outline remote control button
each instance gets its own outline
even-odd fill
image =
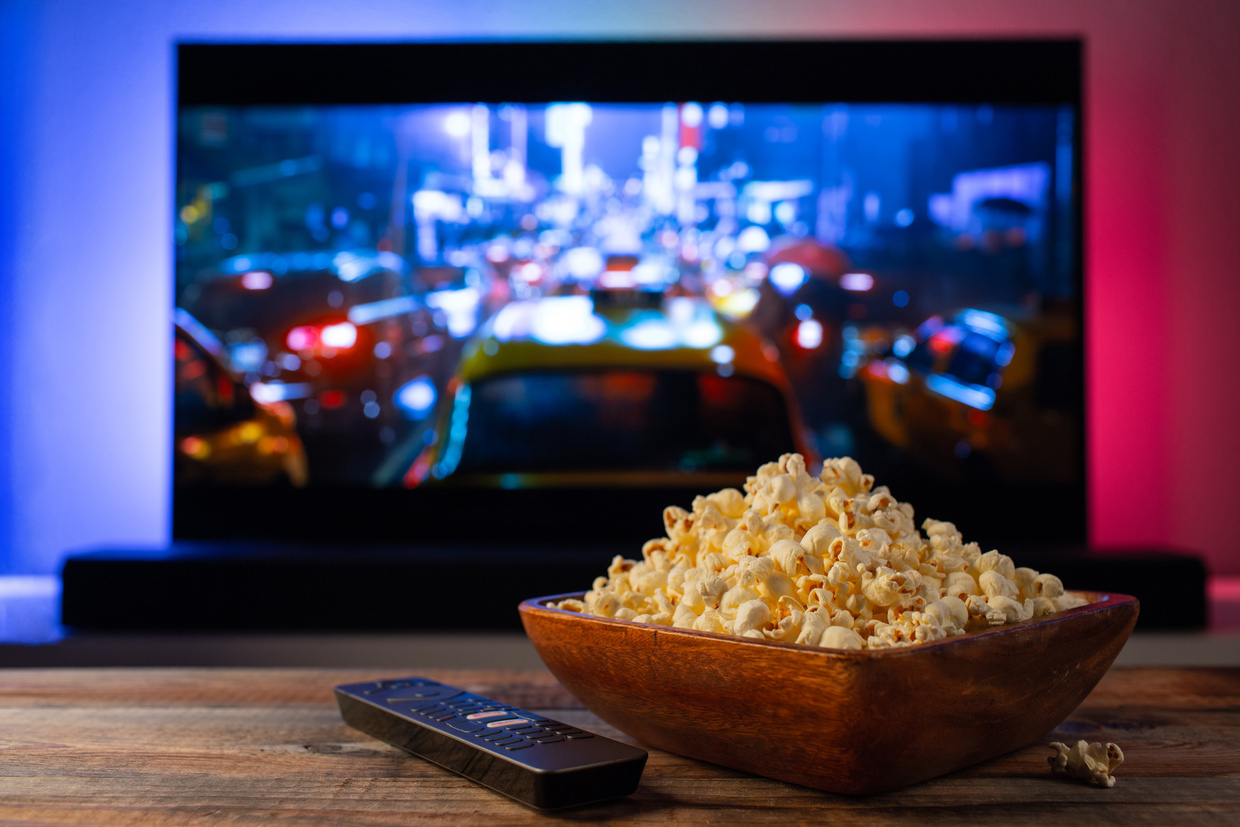
[[[499,716],[508,716],[507,712],[500,710],[489,710],[487,711],[473,713],[465,716],[471,720],[477,720]]]
[[[512,737],[507,739],[499,740],[492,742],[498,746],[504,746],[506,747],[514,744],[523,743],[529,743],[526,739],[518,737]]]
[[[574,733],[565,733],[565,737],[571,740],[577,740],[593,738],[593,734],[584,732],[578,732]]]
[[[566,740],[562,737],[557,735],[547,735],[549,736],[535,737],[532,740],[538,743],[551,743]]]
[[[504,745],[505,749],[510,750],[517,750],[527,748],[534,746],[533,742],[527,741],[523,741],[523,742]]]
[[[483,740],[494,742],[495,741],[509,738],[511,734],[505,731],[496,731],[483,736]]]
[[[476,733],[487,732],[486,728],[483,724],[469,721],[465,719],[458,718],[447,722],[446,725],[455,730],[465,733]]]
[[[488,727],[495,728],[515,725],[519,725],[523,726],[529,723],[523,719],[510,717],[500,720],[492,721],[487,724]]]

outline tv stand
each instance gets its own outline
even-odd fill
[[[641,547],[626,543],[567,546],[436,544],[409,546],[292,545],[233,542],[177,542],[163,549],[106,548],[69,556],[63,567],[62,623],[69,628],[102,631],[516,630],[520,628],[517,604],[530,597],[588,590],[596,577],[604,575],[613,555],[638,556]],[[1206,571],[1198,557],[1148,548],[1102,553],[1082,548],[1029,549],[1007,551],[1018,564],[1057,574],[1069,588],[1133,594],[1142,602],[1138,629],[1201,629],[1207,625]]]
[[[586,550],[557,547],[448,545],[406,546],[291,545],[232,542],[176,542],[164,549],[103,549],[69,556],[62,570],[62,624],[71,628],[118,631],[295,630],[455,630],[520,629],[517,605],[528,597],[588,590],[596,576],[604,575],[614,553],[632,553],[631,546],[596,546]]]

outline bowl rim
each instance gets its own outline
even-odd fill
[[[1109,611],[1132,604],[1139,612],[1139,601],[1134,596],[1117,593],[1082,590],[1066,590],[1071,594],[1086,598],[1089,603],[1042,617],[965,633],[931,642],[860,650],[841,649],[755,638],[603,617],[551,606],[551,602],[583,598],[586,591],[530,598],[522,602],[518,607],[520,614],[545,613],[555,616],[565,616],[624,629],[644,630],[661,635],[725,642],[734,644],[821,654],[856,660],[869,660],[875,658],[898,658],[933,653],[958,644],[1059,624],[1084,615]]]

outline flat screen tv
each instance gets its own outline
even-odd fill
[[[181,43],[178,48],[175,200],[174,537],[358,544],[531,543],[551,546],[634,543],[662,533],[661,509],[733,485],[790,450],[816,457],[851,456],[922,516],[949,520],[982,545],[1085,542],[1080,42],[1072,40],[794,42]]]

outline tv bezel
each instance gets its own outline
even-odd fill
[[[813,103],[1041,104],[1073,106],[1076,116],[1073,176],[1076,210],[1072,219],[1079,355],[1084,366],[1083,131],[1084,42],[1076,38],[1029,39],[597,40],[382,42],[183,42],[176,44],[176,112],[192,106],[387,104],[585,101],[603,103],[711,101]],[[463,542],[540,542],[550,547],[637,542],[662,534],[661,510],[668,504],[688,505],[699,492],[691,489],[463,490],[404,490],[311,486],[303,489],[226,487],[173,489],[170,502],[173,540],[233,540],[342,545],[418,545]],[[919,515],[956,520],[967,539],[989,545],[1085,545],[1087,516],[1085,370],[1080,371],[1079,459],[1071,485],[1010,484],[1000,491],[948,486],[940,490],[908,490],[892,482],[894,495],[917,506]],[[967,496],[967,513],[957,519],[949,504]]]

